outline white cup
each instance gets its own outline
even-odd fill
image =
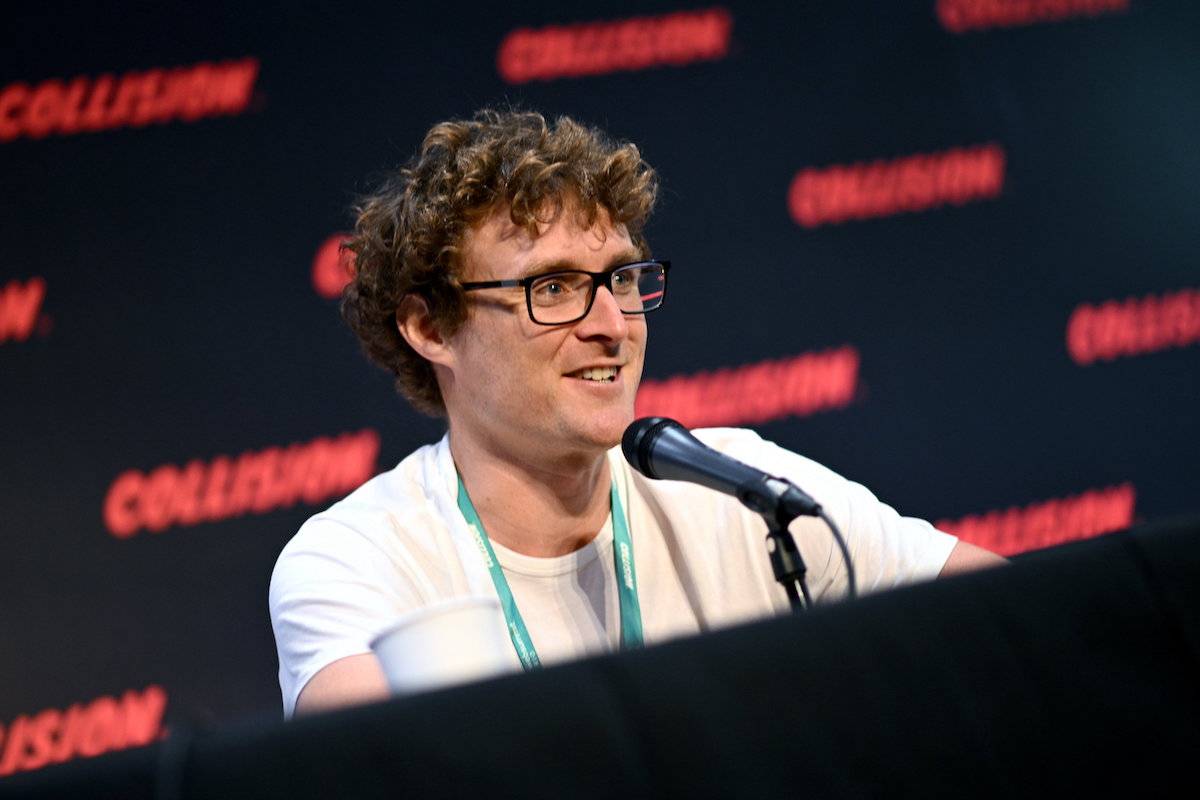
[[[370,646],[382,666],[393,694],[406,695],[483,679],[515,670],[517,666],[509,653],[511,647],[498,599],[494,597],[472,596],[443,601],[419,608],[407,613],[373,639]]]

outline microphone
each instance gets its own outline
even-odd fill
[[[693,482],[735,497],[754,512],[770,516],[783,526],[798,516],[821,516],[821,506],[806,493],[786,479],[775,477],[717,451],[702,443],[677,421],[660,417],[646,417],[634,421],[626,430],[622,439],[622,450],[629,463],[640,473],[650,478]]]

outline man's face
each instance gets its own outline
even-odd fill
[[[532,322],[526,309],[524,288],[488,288],[468,293],[468,320],[449,340],[451,385],[442,384],[453,427],[469,426],[473,435],[503,451],[550,457],[606,449],[617,444],[634,414],[634,399],[642,371],[647,332],[644,315],[623,315],[608,289],[598,288],[588,316],[574,323],[547,327]],[[465,235],[462,247],[463,281],[516,279],[549,272],[574,269],[598,272],[641,259],[624,226],[613,226],[607,213],[601,210],[594,225],[587,229],[569,203],[551,223],[541,225],[536,239],[512,224],[504,206]],[[588,368],[617,367],[615,380],[599,381],[582,377]]]

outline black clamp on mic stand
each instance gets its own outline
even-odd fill
[[[822,511],[821,506],[791,482],[780,478],[766,478],[759,483],[744,488],[739,499],[743,504],[763,517],[768,529],[766,541],[770,561],[775,579],[785,588],[791,609],[795,613],[812,607],[812,600],[805,580],[806,566],[789,528],[790,523],[800,515],[819,516]]]

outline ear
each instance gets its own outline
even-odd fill
[[[446,341],[432,320],[427,303],[420,295],[410,294],[404,297],[395,313],[395,321],[399,333],[418,354],[435,365],[448,366],[452,360],[452,353]]]

